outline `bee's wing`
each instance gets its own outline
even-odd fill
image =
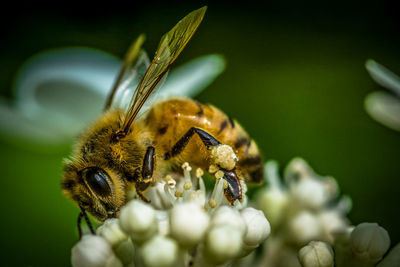
[[[141,47],[145,40],[145,35],[141,34],[130,47],[125,55],[123,63],[120,69],[117,77],[113,84],[112,89],[109,94],[107,98],[104,110],[107,110],[112,107],[121,108],[127,108],[130,100],[139,82],[143,77],[149,65],[149,60],[147,55]]]
[[[127,133],[130,126],[145,102],[165,75],[170,67],[175,61],[195,32],[202,20],[206,10],[206,6],[190,13],[175,25],[173,29],[167,33],[162,37],[157,50],[155,56],[147,69],[134,94],[131,101],[127,112],[120,130],[125,134]]]

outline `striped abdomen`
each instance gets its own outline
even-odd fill
[[[225,114],[214,106],[201,104],[194,100],[180,98],[165,101],[155,104],[149,112],[145,120],[146,123],[154,135],[154,139],[157,144],[157,150],[163,154],[169,152],[176,142],[192,127],[197,127],[207,132],[216,138],[220,142],[231,146],[234,150],[239,159],[236,170],[237,169],[246,182],[259,183],[263,181],[263,161],[256,144],[248,135],[238,122],[230,118]],[[210,161],[207,150],[198,136],[194,136],[180,155],[167,161],[170,164],[177,165],[186,162],[196,165],[205,169],[210,165]]]

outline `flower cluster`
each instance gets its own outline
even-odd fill
[[[270,237],[263,243],[263,252],[260,258],[251,260],[251,266],[289,266],[320,267],[337,266],[341,267],[354,266],[397,266],[400,262],[400,244],[393,248],[391,252],[384,257],[390,246],[390,239],[387,231],[375,223],[362,223],[355,227],[351,225],[345,215],[350,211],[351,201],[349,197],[339,195],[338,185],[333,177],[322,177],[316,174],[303,159],[295,158],[289,163],[284,172],[284,184],[282,184],[278,172],[277,163],[272,161],[266,164],[267,185],[262,189],[256,197],[257,204],[264,212],[271,224],[272,230]]]
[[[262,211],[250,207],[246,207],[246,203],[236,202],[234,206],[229,206],[224,199],[223,190],[226,185],[220,173],[214,165],[210,167],[215,176],[215,185],[211,193],[207,194],[201,169],[193,170],[186,162],[183,166],[183,176],[167,175],[162,182],[150,189],[146,196],[151,200],[151,204],[144,203],[141,199],[134,199],[127,203],[121,210],[119,218],[106,220],[96,231],[97,235],[84,235],[72,250],[72,266],[212,266],[230,263],[239,258],[246,256],[263,243],[270,233],[270,226]]]
[[[283,184],[279,176],[277,163],[272,161],[266,164],[266,185],[256,194],[254,203],[248,202],[258,208],[247,207],[247,203],[236,202],[234,206],[228,206],[223,197],[223,189],[226,185],[216,166],[210,166],[209,172],[214,173],[216,180],[212,192],[207,194],[201,169],[192,170],[189,164],[183,164],[183,175],[171,174],[149,191],[147,196],[152,200],[151,205],[137,199],[131,200],[121,211],[119,219],[109,219],[97,229],[97,235],[85,235],[72,250],[72,266],[228,266],[243,267],[252,266],[325,267],[376,266],[380,267],[399,266],[400,260],[400,243],[389,252],[390,240],[387,231],[376,223],[361,223],[355,227],[350,224],[346,216],[352,205],[349,197],[339,195],[338,186],[334,178],[318,176],[303,159],[297,158],[290,162],[284,172]]]

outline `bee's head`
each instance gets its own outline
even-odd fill
[[[121,186],[115,176],[117,176],[110,170],[106,170],[96,166],[85,167],[81,169],[77,168],[72,164],[66,164],[65,171],[62,182],[62,186],[64,193],[81,207],[80,208],[92,214],[96,218],[101,221],[118,216],[119,210],[124,202],[124,195]]]

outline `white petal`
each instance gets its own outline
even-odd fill
[[[388,93],[378,91],[380,92],[375,92],[371,93],[366,97],[365,102],[365,108],[369,115],[377,121],[390,128],[395,130],[400,131],[400,102],[399,98],[397,98]]]
[[[32,121],[26,118],[9,103],[2,99],[0,99],[0,130],[1,134],[13,139],[22,139],[31,142],[40,144],[44,143],[51,144],[56,144],[60,142],[65,142],[69,136],[62,133],[60,134],[52,128],[48,128],[47,125],[41,125],[39,121]]]
[[[365,65],[372,78],[379,84],[384,87],[393,90],[396,94],[400,95],[400,77],[395,74],[389,70],[385,67],[371,59],[368,59]]]
[[[50,51],[36,55],[25,64],[18,73],[14,88],[16,96],[14,113],[19,114],[35,123],[57,131],[70,138],[75,135],[100,114],[106,97],[120,65],[119,60],[101,51],[87,48],[70,48]]]

